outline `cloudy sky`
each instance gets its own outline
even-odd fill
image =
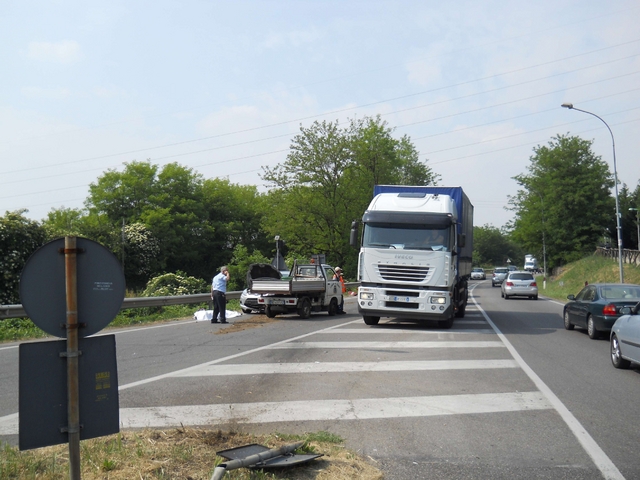
[[[634,189],[640,178],[640,4],[637,0],[471,1],[268,1],[175,1],[169,0],[108,2],[3,0],[0,9],[0,212],[26,208],[31,219],[42,220],[52,208],[82,208],[90,184],[108,169],[122,169],[124,162],[147,159],[158,165],[174,162],[188,166],[208,178],[224,177],[235,183],[264,186],[260,176],[262,166],[284,162],[292,135],[316,120],[346,121],[350,118],[379,114],[399,136],[409,135],[425,161],[442,177],[440,185],[463,186],[475,207],[475,224],[501,227],[513,217],[504,207],[519,187],[512,177],[526,171],[534,146],[547,144],[554,135],[570,133],[594,141],[593,150],[613,167],[612,138],[602,121],[589,115],[559,107],[564,101],[601,116],[614,132],[619,180]]]

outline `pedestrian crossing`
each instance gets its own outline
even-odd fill
[[[271,360],[252,363],[225,363],[220,361],[191,368],[170,375],[168,379],[207,378],[256,378],[256,383],[271,385],[268,375],[307,375],[310,382],[324,374],[351,375],[361,373],[377,374],[390,373],[398,375],[420,372],[458,372],[473,371],[516,372],[521,368],[478,309],[469,305],[464,319],[456,319],[453,329],[433,329],[414,324],[382,323],[373,328],[365,326],[361,321],[318,331],[311,335],[271,345],[260,352],[272,351]],[[242,402],[215,404],[121,409],[121,420],[123,427],[163,427],[180,424],[193,425],[319,421],[330,421],[421,417],[540,410],[554,408],[540,391],[534,389],[483,393],[461,393],[457,395],[435,395],[383,398],[332,398],[304,399],[301,391],[301,399],[275,402]],[[352,355],[355,350],[368,360],[367,353],[384,351],[385,358],[372,361],[318,361],[301,362],[295,360],[301,355],[311,356],[338,350],[343,355]],[[420,356],[422,352],[433,352],[429,356],[450,356],[457,350],[466,358],[418,359],[405,360],[406,355]],[[276,352],[292,352],[293,357],[279,357]],[[402,336],[406,337],[396,341],[392,339]]]
[[[149,379],[143,383],[199,378],[204,379],[257,377],[260,383],[269,384],[270,380],[263,378],[270,375],[303,375],[336,374],[350,375],[360,373],[378,374],[391,373],[398,375],[420,372],[455,372],[476,371],[513,372],[520,369],[519,363],[513,358],[480,310],[469,305],[464,319],[456,319],[452,329],[433,329],[414,324],[388,323],[371,328],[358,321],[319,330],[311,334],[266,346],[246,353],[244,359],[267,352],[290,352],[301,355],[311,355],[315,352],[341,351],[346,356],[357,350],[365,360],[367,353],[384,351],[386,358],[374,361],[318,361],[302,362],[275,357],[275,361],[265,361],[260,356],[255,363],[225,363],[243,358],[241,354]],[[338,398],[189,405],[120,408],[120,419],[123,428],[163,427],[179,425],[198,425],[333,420],[413,417],[541,410],[553,408],[541,391],[512,391],[451,395],[401,396],[390,398]],[[0,434],[17,433],[17,416],[0,417]],[[420,356],[424,352],[431,352],[429,356],[449,355],[456,350],[466,358],[405,359],[407,354]],[[131,385],[122,385],[119,390],[135,388]],[[411,340],[392,340],[401,335]]]

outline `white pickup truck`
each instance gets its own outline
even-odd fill
[[[289,277],[282,278],[281,273],[269,264],[251,264],[247,277],[250,290],[254,293],[259,294],[258,303],[265,306],[265,314],[271,318],[283,313],[297,313],[303,319],[309,318],[312,311],[326,311],[331,316],[337,314],[339,305],[343,302],[341,285],[333,268],[326,264],[299,264],[295,262]]]

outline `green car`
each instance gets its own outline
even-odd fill
[[[617,284],[599,283],[585,286],[577,295],[568,295],[569,302],[564,307],[563,317],[565,330],[573,330],[575,326],[586,328],[589,337],[593,339],[599,338],[602,332],[609,332],[617,319],[621,316],[620,309],[625,306],[632,307],[640,301],[640,285],[628,284]]]

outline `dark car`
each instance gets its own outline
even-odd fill
[[[632,307],[640,301],[640,285],[628,284],[593,284],[585,286],[577,295],[570,295],[566,298],[570,300],[564,307],[564,325],[567,330],[572,330],[575,326],[586,328],[590,338],[594,339],[599,338],[602,332],[609,332],[615,322],[621,314],[620,309],[625,306]]]
[[[510,272],[509,268],[507,267],[496,267],[493,272],[492,279],[492,287],[497,287],[495,286],[501,285],[504,280]]]

